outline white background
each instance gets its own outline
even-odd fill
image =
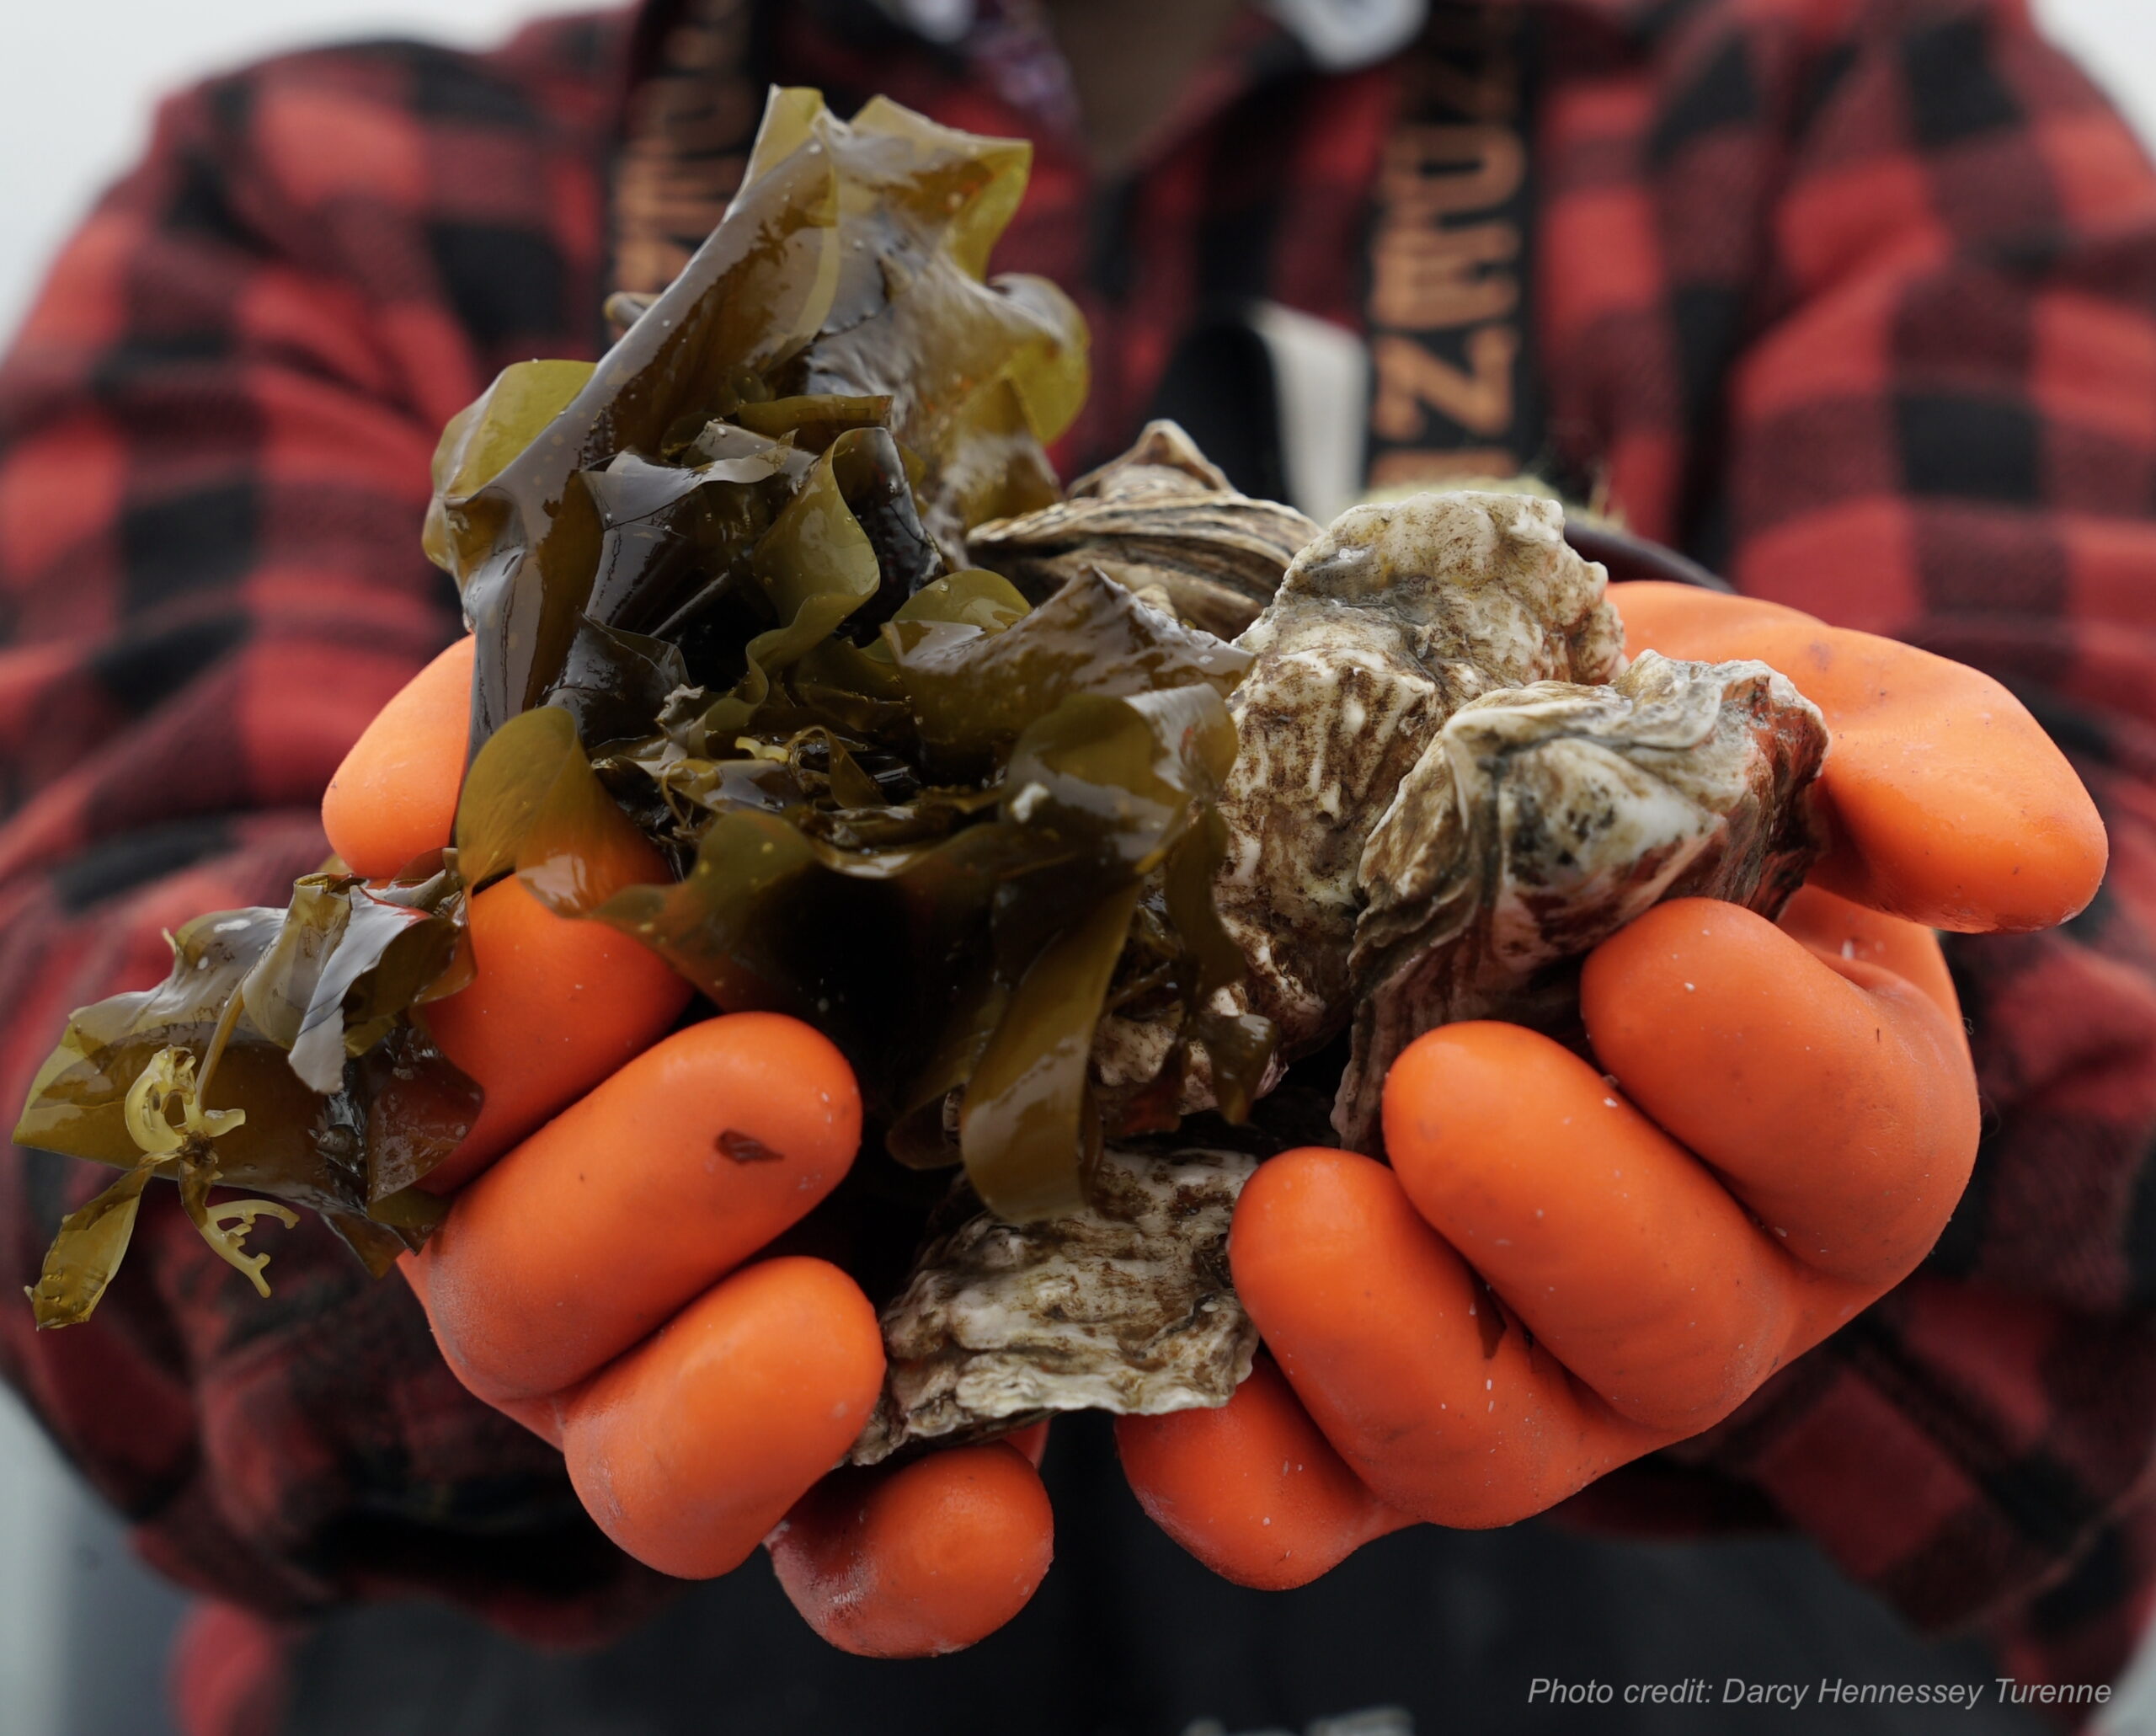
[[[0,28],[0,334],[12,333],[57,247],[83,206],[140,151],[151,103],[159,92],[263,54],[341,35],[419,35],[474,45],[493,40],[535,6],[527,0],[9,0]],[[59,1703],[48,1592],[20,1570],[51,1556],[80,1530],[80,1514],[67,1477],[12,1402],[0,1396],[0,1723],[27,1736],[58,1728]],[[2138,122],[2145,136],[2156,137],[2156,4],[2148,0],[2039,0],[2052,28]]]

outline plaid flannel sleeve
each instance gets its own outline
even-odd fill
[[[1926,1625],[1986,1621],[2025,1675],[2101,1681],[2121,1664],[2148,1608],[2149,1526],[2141,1503],[2156,1440],[2156,175],[2124,125],[2080,72],[2040,39],[2018,0],[1781,1],[1700,9],[1666,42],[1640,185],[1584,195],[1566,233],[1632,232],[1662,273],[1652,291],[1604,280],[1566,341],[1649,332],[1668,366],[1611,448],[1648,528],[1689,537],[1746,590],[1975,663],[2012,686],[2065,746],[2104,810],[2113,846],[2109,883],[2089,912],[2051,934],[1948,940],[1979,1067],[1986,1128],[1974,1184],[1924,1271],[1681,1455],[1807,1529],[1846,1569]]]
[[[416,548],[435,430],[508,354],[576,353],[594,222],[566,164],[583,160],[520,83],[456,57],[387,48],[305,57],[215,83],[165,107],[146,163],[106,197],[64,252],[0,377],[0,1102],[17,1104],[72,1007],[165,975],[163,930],[207,909],[282,901],[325,852],[316,808],[328,777],[372,714],[455,631],[454,597]],[[275,1296],[263,1302],[193,1235],[167,1188],[153,1189],[125,1270],[92,1323],[39,1335],[20,1297],[60,1220],[111,1178],[92,1167],[13,1149],[0,1160],[0,1365],[83,1472],[129,1520],[147,1558],[181,1582],[268,1614],[294,1615],[355,1595],[428,1592],[538,1636],[587,1635],[648,1605],[657,1581],[608,1546],[576,1504],[557,1454],[465,1394],[444,1366],[402,1281],[373,1282],[318,1224],[264,1234]]]

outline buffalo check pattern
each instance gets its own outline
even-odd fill
[[[1790,1524],[1925,1626],[1980,1626],[2024,1677],[2093,1680],[2116,1669],[2148,1609],[2156,1542],[2144,1494],[2156,1429],[2156,172],[2084,77],[2037,37],[2020,0],[1513,0],[1529,9],[1533,280],[1526,302],[1545,469],[1765,596],[1966,659],[2012,685],[2076,760],[2112,828],[2112,874],[2092,910],[2057,933],[1950,941],[1988,1106],[1977,1179],[1925,1269],[1703,1438],[1614,1475],[1572,1504],[1578,1520],[1662,1531]],[[681,5],[545,22],[486,55],[381,41],[291,56],[209,82],[164,105],[148,152],[67,243],[0,377],[0,1096],[16,1103],[70,1007],[163,974],[163,929],[209,907],[280,900],[323,849],[314,808],[326,778],[375,709],[456,630],[455,597],[417,551],[434,435],[507,361],[595,353],[604,293],[659,258],[648,225],[723,201],[744,141],[682,87]],[[456,1387],[401,1284],[375,1285],[315,1226],[272,1242],[275,1301],[259,1303],[156,1196],[126,1272],[92,1326],[34,1337],[27,1307],[0,1308],[0,1365],[163,1569],[221,1599],[279,1617],[368,1596],[424,1591],[542,1639],[589,1638],[632,1621],[664,1592],[582,1517],[552,1453]],[[1058,455],[1068,474],[1118,448],[1152,404],[1183,335],[1254,296],[1359,326],[1366,220],[1412,60],[1326,77],[1259,13],[1245,16],[1134,176],[1099,181],[1076,139],[983,56],[905,36],[864,0],[802,0],[721,13],[748,63],[713,72],[823,87],[842,112],[877,90],[962,127],[1037,136],[1036,178],[996,262],[1062,281],[1094,326],[1097,390]],[[0,1161],[0,1259],[27,1283],[59,1218],[102,1182],[91,1170],[19,1151]]]

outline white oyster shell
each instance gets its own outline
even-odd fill
[[[1224,922],[1250,961],[1249,1008],[1274,1020],[1289,1060],[1321,1044],[1347,1017],[1348,954],[1362,900],[1356,873],[1369,834],[1431,739],[1459,707],[1487,692],[1540,680],[1605,682],[1622,666],[1622,627],[1604,599],[1605,575],[1564,542],[1562,509],[1549,499],[1494,493],[1455,493],[1352,510],[1295,558],[1271,606],[1237,644],[1258,657],[1230,702],[1241,745],[1220,802],[1231,841],[1215,890]]]
[[[1251,1368],[1258,1334],[1231,1290],[1225,1247],[1235,1199],[1256,1160],[1236,1152],[1193,1150],[1163,1156],[1111,1148],[1102,1156],[1090,1210],[1039,1224],[1012,1226],[983,1210],[923,1247],[909,1284],[881,1316],[889,1366],[883,1396],[850,1459],[870,1465],[915,1442],[980,1439],[1052,1412],[1088,1408],[1150,1415],[1225,1404]]]
[[[1364,906],[1356,925],[1350,971],[1355,1041],[1334,1112],[1335,1130],[1353,1149],[1375,1151],[1383,1076],[1401,1050],[1424,1031],[1459,1020],[1493,1018],[1550,1028],[1570,1017],[1578,959],[1656,903],[1678,895],[1718,897],[1774,915],[1801,881],[1819,843],[1804,795],[1828,745],[1822,714],[1785,678],[1759,662],[1692,664],[1646,652],[1616,681],[1598,687],[1546,681],[1488,694],[1460,708],[1429,744],[1369,836],[1356,873]]]

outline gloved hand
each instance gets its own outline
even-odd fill
[[[1390,1167],[1337,1150],[1299,1150],[1262,1164],[1243,1193],[1230,1232],[1232,1275],[1272,1356],[1225,1409],[1118,1421],[1124,1467],[1148,1512],[1198,1557],[1241,1584],[1283,1588],[1313,1579],[1369,1538],[1418,1520],[1468,1528],[1504,1525],[1547,1509],[1617,1465],[1702,1430],[1910,1273],[1935,1241],[1967,1181],[1978,1137],[1977,1094],[1955,994],[1932,930],[2034,930],[2065,920],[2094,896],[2106,860],[2102,825],[2068,763],[2020,704],[1988,677],[1912,648],[1824,625],[1789,608],[1673,585],[1613,586],[1631,649],[1706,660],[1758,657],[1785,674],[1823,711],[1833,739],[1819,788],[1830,847],[1778,925],[1730,904],[1684,899],[1654,908],[1588,956],[1580,992],[1594,1065],[1529,1030],[1486,1021],[1433,1030],[1401,1055],[1385,1082],[1383,1120]]]
[[[446,1222],[404,1269],[451,1367],[472,1392],[561,1447],[578,1496],[622,1548],[660,1571],[696,1579],[730,1572],[766,1540],[787,1592],[819,1634],[846,1649],[883,1657],[946,1652],[978,1641],[1022,1608],[1049,1568],[1052,1518],[1032,1459],[1005,1442],[951,1450],[884,1472],[830,1474],[866,1422],[885,1363],[875,1311],[850,1277],[818,1258],[758,1254],[828,1194],[850,1167],[861,1135],[862,1107],[851,1070],[834,1046],[808,1026],[775,1014],[738,1013],[675,1029],[691,991],[655,955],[612,928],[554,914],[511,875],[477,895],[469,908],[474,981],[419,1012],[442,1050],[486,1089],[473,1130],[425,1185],[455,1196]],[[331,843],[354,873],[382,877],[450,839],[464,761],[473,649],[454,645],[387,705],[339,770],[323,804]],[[595,895],[668,877],[664,859],[642,843],[599,873]]]

